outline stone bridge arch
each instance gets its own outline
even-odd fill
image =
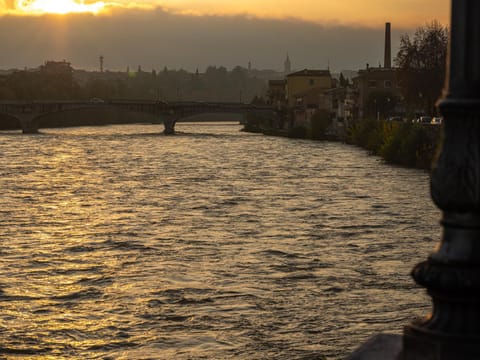
[[[102,101],[98,102],[38,102],[12,101],[12,102],[0,102],[0,113],[5,117],[16,119],[15,122],[18,129],[22,129],[23,133],[38,133],[39,128],[43,127],[84,126],[89,125],[94,126],[120,123],[131,123],[140,122],[161,123],[162,113],[167,110],[166,104],[162,102],[146,101],[110,101],[106,102]],[[85,114],[92,115],[86,118]],[[134,116],[133,120],[127,117]],[[143,115],[139,120],[139,114]]]
[[[78,126],[98,126],[116,124],[147,123],[161,123],[159,117],[147,112],[132,110],[126,110],[114,105],[106,105],[102,106],[87,106],[62,110],[41,114],[35,119],[38,123],[38,128],[69,127]]]
[[[17,130],[22,128],[20,119],[14,115],[10,114],[0,113],[0,126],[2,130]]]
[[[244,123],[245,114],[225,112],[226,113],[207,112],[202,113],[194,114],[178,119],[178,122],[224,122],[226,121],[231,122],[235,122]]]
[[[58,114],[72,113],[82,111],[112,111],[118,114],[127,112],[131,114],[136,113],[148,114],[152,116],[153,123],[164,123],[164,134],[170,135],[175,133],[175,123],[181,119],[201,114],[238,114],[244,117],[250,112],[267,111],[272,111],[271,107],[259,108],[252,105],[239,103],[216,103],[194,102],[175,102],[169,103],[157,101],[139,100],[114,100],[104,101],[99,99],[94,102],[68,102],[64,101],[36,102],[0,102],[0,112],[18,119],[23,133],[37,133],[40,127],[46,125],[48,117],[54,117]],[[90,123],[88,119],[84,119],[71,122],[65,120],[65,116],[56,121],[52,120],[55,127],[66,126],[99,125],[105,125],[115,123],[133,123],[141,121],[115,121],[107,116],[103,119],[96,119]]]

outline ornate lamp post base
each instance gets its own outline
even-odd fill
[[[414,324],[405,327],[403,341],[403,356],[399,359],[406,360],[478,360],[480,355],[478,349],[480,342],[480,338],[476,337],[467,337],[460,335],[447,335],[425,330],[420,323],[418,327]]]
[[[431,191],[434,202],[443,212],[443,233],[440,245],[427,261],[420,263],[413,269],[412,274],[416,282],[426,288],[432,299],[433,307],[432,314],[407,326],[404,331],[404,360],[472,360],[480,359],[480,2],[473,0],[452,0],[452,15],[448,70],[444,99],[439,104],[440,111],[444,116],[444,142],[438,160],[432,172]]]

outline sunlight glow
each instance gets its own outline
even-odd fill
[[[105,3],[101,1],[88,4],[85,4],[84,0],[17,0],[17,9],[23,12],[33,14],[57,14],[80,13],[92,13],[97,14],[105,8]]]
[[[275,19],[292,21],[297,20],[327,25],[363,26],[376,28],[387,21],[394,23],[396,28],[409,27],[415,27],[435,19],[447,24],[449,17],[450,9],[448,0],[376,0],[370,0],[367,6],[364,0],[298,0],[294,2],[290,0],[222,0],[73,0],[0,0],[0,15],[14,15],[29,16],[33,15],[82,13],[104,15],[114,15],[126,10],[138,10],[153,11],[157,9],[177,15],[198,16],[245,16],[255,18]]]

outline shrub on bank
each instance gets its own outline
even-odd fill
[[[366,149],[372,154],[379,155],[384,158],[387,162],[409,167],[414,167],[428,169],[431,165],[432,159],[439,140],[440,131],[435,128],[428,130],[420,124],[378,121],[370,119],[358,122],[355,126],[351,128],[348,140],[351,143],[362,147]]]
[[[288,136],[292,138],[297,138],[319,140],[325,140],[328,138],[327,133],[328,129],[332,124],[332,120],[331,115],[328,111],[324,110],[317,110],[312,116],[310,120],[310,127],[303,124],[295,125],[290,128],[288,132]]]
[[[247,113],[245,120],[244,131],[257,133],[261,132],[264,127],[266,126],[267,121],[268,120],[264,118],[252,113]]]
[[[289,129],[288,133],[288,137],[291,138],[307,139],[308,132],[307,128],[305,126],[299,125],[300,126],[295,126]]]
[[[383,129],[383,125],[382,123],[372,119],[368,119],[359,122],[349,129],[349,134],[347,138],[347,142],[353,144],[357,145],[368,150],[370,154],[378,155],[381,145],[382,147],[384,136]]]
[[[328,111],[324,110],[318,110],[312,115],[311,122],[311,133],[310,138],[317,140],[323,140],[327,138],[327,132],[328,128],[332,125],[332,120],[331,115]]]

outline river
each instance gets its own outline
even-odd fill
[[[177,136],[161,136],[162,125],[135,125],[46,129],[39,135],[27,136],[14,132],[0,132],[0,358],[13,359],[341,359],[377,332],[401,333],[403,325],[429,310],[429,301],[423,290],[412,282],[409,273],[414,264],[425,259],[439,238],[439,213],[429,198],[428,175],[421,171],[389,166],[358,148],[339,143],[284,139],[240,132],[240,125],[221,123],[179,123]]]

